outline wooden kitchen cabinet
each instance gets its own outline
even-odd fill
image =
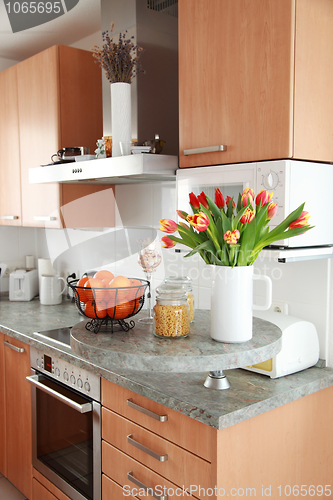
[[[64,147],[88,146],[93,154],[97,139],[102,138],[102,95],[101,70],[94,62],[91,52],[59,45],[48,49],[23,61],[16,65],[18,90],[19,142],[21,172],[22,210],[23,226],[56,228],[65,227],[102,227],[114,225],[114,200],[112,186],[76,185],[54,183],[50,184],[29,184],[29,169],[51,163],[51,156]],[[110,194],[107,205],[100,202],[96,204],[96,198],[90,195],[101,193],[107,190]],[[78,199],[78,206],[74,203]]]
[[[31,425],[31,395],[30,386],[26,380],[26,376],[30,375],[30,350],[28,345],[5,335],[2,343],[4,352],[5,379],[5,404],[6,460],[5,475],[11,483],[29,499],[31,498],[32,462]]]
[[[21,189],[20,166],[19,133],[18,110],[18,99],[17,84],[16,65],[0,72],[0,149],[1,153],[0,166],[0,225],[22,225],[21,206]]]
[[[5,376],[4,353],[4,334],[0,332],[0,473],[4,475],[6,474],[6,428],[5,395]]]
[[[288,486],[306,485],[301,496],[307,499],[313,498],[313,490],[309,486],[322,487],[328,498],[332,493],[331,473],[333,466],[333,434],[329,432],[333,410],[333,387],[324,389],[248,419],[221,430],[217,430],[112,383],[102,379],[102,500],[109,500],[108,491],[114,491],[120,494],[111,498],[120,499],[125,484],[127,493],[136,487],[128,478],[128,472],[148,487],[165,487],[167,493],[174,492],[169,498],[179,498],[179,484],[187,486],[190,479],[192,498],[208,498],[218,500],[230,496],[238,499],[247,496],[282,498],[290,496]],[[144,445],[160,454],[177,446],[182,450],[174,459],[171,451],[167,461],[160,463],[136,448],[130,449],[126,439],[129,434]],[[187,455],[192,453],[187,445],[186,433],[193,436],[194,447],[202,445],[203,453],[199,451],[194,462],[188,460]],[[167,422],[160,422],[142,412],[143,408],[161,416],[168,415]],[[128,399],[138,405],[141,410],[128,407]],[[173,463],[177,463],[179,471],[168,472]],[[183,478],[181,484],[177,474]]]
[[[35,469],[33,467],[32,490],[32,496],[31,500],[71,500],[68,496],[61,491],[46,478],[40,473]]]
[[[333,14],[333,3],[329,0],[236,0],[198,0],[194,2],[179,0],[179,101],[180,123],[180,167],[187,167],[288,158],[333,162],[333,95],[331,88],[333,73],[331,58],[333,47],[333,32],[331,25]],[[184,150],[219,145],[227,145],[227,151],[184,155]]]

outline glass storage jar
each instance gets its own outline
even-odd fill
[[[181,286],[186,290],[187,298],[188,303],[190,308],[190,322],[193,323],[194,319],[194,300],[192,284],[191,278],[187,276],[182,276],[176,277],[170,276],[166,278],[165,277],[164,283],[168,285],[177,286]]]
[[[154,307],[154,335],[163,338],[174,338],[185,337],[189,334],[190,326],[190,308],[187,299],[186,290],[181,286],[174,286],[165,284],[157,288],[156,293],[156,304]]]

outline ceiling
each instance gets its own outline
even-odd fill
[[[12,31],[5,6],[5,2],[0,1],[0,58],[10,59],[16,61],[21,61],[49,47],[57,44],[72,45],[77,41],[101,30],[101,15],[100,0],[79,0],[76,6],[63,15],[58,18],[36,27],[14,33]]]

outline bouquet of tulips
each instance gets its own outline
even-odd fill
[[[189,257],[198,252],[206,263],[221,266],[247,266],[252,265],[263,248],[277,241],[299,235],[311,229],[308,212],[304,211],[304,203],[295,210],[281,223],[271,230],[268,225],[277,212],[277,205],[271,201],[273,194],[265,190],[261,190],[256,196],[252,189],[246,188],[243,193],[239,193],[237,207],[232,197],[224,198],[219,188],[215,188],[215,197],[214,201],[203,192],[197,196],[193,193],[188,196],[193,215],[177,209],[178,216],[184,221],[178,223],[169,219],[163,219],[159,221],[161,225],[160,230],[170,235],[161,238],[164,248],[172,248],[178,242],[192,249],[185,257]],[[179,238],[173,235],[178,230]]]

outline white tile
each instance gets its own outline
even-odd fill
[[[141,183],[143,184],[134,184],[116,185],[116,202],[119,213],[116,217],[116,226],[151,226],[153,223],[153,219],[152,184]]]
[[[6,478],[2,477],[0,479],[0,498],[4,500],[22,500],[26,499],[25,495],[24,495],[11,484]]]
[[[174,220],[177,221],[177,216],[176,212],[177,208],[176,199],[176,182],[160,182],[152,184],[153,206],[153,220],[152,224],[155,228],[159,224],[159,220],[162,218]]]

